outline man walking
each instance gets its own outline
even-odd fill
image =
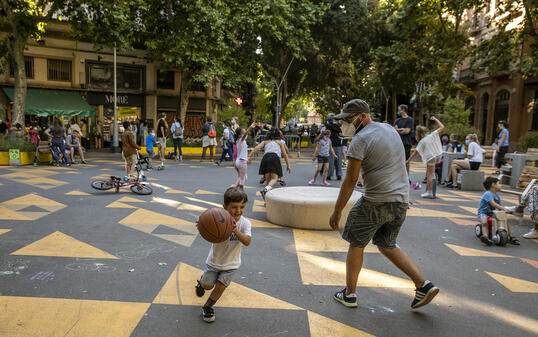
[[[414,141],[412,132],[414,125],[414,121],[412,117],[408,116],[408,106],[404,104],[399,105],[397,114],[398,116],[394,124],[394,127],[400,136],[402,142],[404,146],[405,154],[406,162],[409,157],[411,153],[411,148]],[[409,164],[406,164],[406,170],[409,175]]]
[[[171,127],[171,131],[174,147],[174,157],[176,161],[178,160],[182,160],[182,148],[183,134],[184,128],[181,122],[180,116],[176,116],[175,121],[172,125]],[[179,153],[178,151],[179,148]]]
[[[330,222],[332,230],[338,230],[342,212],[354,189],[361,170],[364,181],[365,193],[349,212],[342,237],[350,243],[346,261],[346,288],[334,294],[334,299],[348,307],[357,307],[356,284],[362,267],[364,248],[373,238],[373,244],[377,246],[380,252],[405,274],[410,277],[416,286],[415,298],[410,306],[414,309],[426,305],[437,295],[439,289],[425,279],[411,259],[396,243],[397,236],[406,216],[409,195],[408,176],[405,167],[405,158],[402,144],[396,131],[390,125],[371,121],[369,105],[360,99],[353,99],[345,104],[341,113],[334,118],[344,120],[342,128],[345,137],[353,136],[347,153],[348,163],[347,172],[341,187]]]
[[[225,121],[223,126],[222,145],[222,153],[219,161],[214,162],[219,166],[220,166],[223,160],[225,160],[227,153],[233,163],[233,154],[234,132],[229,122]]]
[[[336,166],[336,176],[337,180],[341,180],[342,174],[342,133],[340,125],[335,122],[335,114],[330,112],[327,116],[327,122],[325,125],[325,129],[331,131],[330,139],[335,153],[336,155],[336,159],[330,152],[329,159],[329,166],[328,171],[327,180],[331,180]]]

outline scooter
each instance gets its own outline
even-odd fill
[[[504,246],[507,244],[509,236],[506,228],[508,215],[505,211],[493,211],[494,215],[488,218],[487,223],[488,223],[489,239],[493,241],[496,245],[500,246]],[[475,235],[479,238],[483,235],[482,228],[482,224],[477,224],[475,227]]]

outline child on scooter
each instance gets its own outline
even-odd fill
[[[478,216],[482,226],[482,235],[480,239],[483,243],[489,246],[493,245],[493,242],[490,238],[490,234],[488,228],[488,218],[494,215],[493,210],[499,210],[504,211],[509,214],[512,214],[512,209],[503,207],[499,193],[502,188],[502,186],[498,178],[492,177],[487,177],[484,182],[483,185],[486,191],[482,196],[479,203],[478,212]],[[519,240],[513,237],[508,222],[506,225],[509,237],[508,242],[515,245],[520,245]]]

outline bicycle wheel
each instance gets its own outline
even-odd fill
[[[109,190],[113,188],[114,188],[114,183],[111,181],[99,180],[101,181],[92,181],[91,183],[91,187],[98,190]]]
[[[153,192],[151,187],[147,185],[137,184],[136,185],[132,185],[130,188],[133,193],[141,195],[149,195]]]

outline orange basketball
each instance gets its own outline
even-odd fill
[[[219,243],[227,240],[231,235],[234,221],[229,212],[222,208],[212,208],[203,212],[199,217],[197,227],[201,236],[206,240],[212,243]]]

